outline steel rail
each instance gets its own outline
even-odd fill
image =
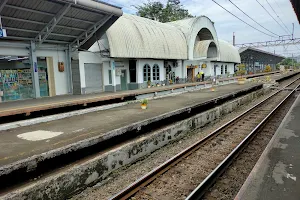
[[[224,172],[231,164],[235,159],[243,150],[254,138],[255,136],[259,131],[267,122],[274,114],[287,100],[293,94],[297,91],[297,89],[300,85],[299,83],[298,85],[276,106],[253,130],[252,130],[241,142],[215,169],[202,181],[186,199],[187,200],[200,200],[204,195],[209,188],[214,184],[218,177],[224,173]]]
[[[294,83],[300,79],[300,78],[296,78],[298,79],[294,80],[290,83],[283,87],[260,102],[256,104],[238,116],[234,118],[217,129],[212,132],[208,135],[202,139],[185,149],[159,166],[148,173],[136,181],[131,184],[127,187],[115,195],[110,198],[110,200],[128,199],[136,193],[142,188],[146,186],[156,179],[159,176],[167,171],[182,160],[200,148],[203,144],[207,142],[211,139],[219,135],[222,131],[223,130],[227,128],[235,122],[237,121],[253,110],[273,97],[284,90],[286,88]]]

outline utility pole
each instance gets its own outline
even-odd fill
[[[235,32],[233,32],[233,46],[235,46]]]
[[[292,31],[292,39],[294,39],[294,23],[292,23],[292,28],[293,26]]]
[[[292,58],[293,70],[294,68],[294,61],[293,52],[292,54]]]

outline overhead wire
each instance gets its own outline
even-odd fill
[[[264,32],[265,31],[262,31],[251,25],[243,20],[237,16],[235,15],[224,7],[218,3],[214,0],[211,0],[220,7],[222,8],[233,16],[235,17],[244,23],[256,30],[264,34],[269,36],[274,37],[274,36]]]
[[[268,0],[266,0],[266,1],[273,11],[278,18],[284,26],[289,33],[290,31],[284,23],[277,13],[271,5]]]
[[[275,14],[279,19],[286,29],[286,31],[287,29],[289,33],[287,34],[291,34],[293,32],[290,33],[288,28],[287,27],[281,19],[275,10],[271,5],[268,0],[265,1],[269,4],[269,5]],[[274,1],[278,7],[281,13],[284,14],[281,8],[276,0],[274,0]],[[300,49],[297,45],[296,43],[295,47],[299,50],[300,50]]]
[[[279,5],[277,1],[278,0],[273,0],[276,4],[282,14],[284,14],[282,9]]]
[[[286,31],[282,25],[276,20],[264,6],[257,0],[255,1],[268,13],[279,26],[286,32]],[[286,33],[291,34],[289,32]]]
[[[240,8],[234,3],[230,0],[228,1],[233,5],[248,17],[257,24],[264,29],[273,34],[279,37],[279,35],[271,31],[263,26],[251,17]]]

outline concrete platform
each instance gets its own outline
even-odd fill
[[[296,101],[286,116],[270,142],[263,153],[239,192],[235,199],[238,200],[284,200],[282,199],[291,200],[300,200],[300,97],[299,95]]]
[[[44,162],[38,163],[37,167],[34,171],[22,170],[16,170],[16,167],[21,161],[10,167],[15,170],[7,176],[0,176],[0,193],[0,199],[6,200],[23,199],[54,199],[67,199],[89,186],[92,186],[97,183],[101,184],[107,181],[110,174],[122,168],[134,163],[162,147],[174,141],[177,141],[186,136],[192,130],[196,129],[201,131],[202,127],[217,120],[222,116],[237,110],[241,106],[246,104],[266,93],[271,91],[267,88],[249,91],[246,87],[242,93],[237,93],[227,94],[203,103],[197,104],[173,111],[169,113],[175,121],[165,118],[169,114],[160,115],[152,118],[152,121],[158,120],[163,127],[152,123],[148,119],[117,130],[128,140],[121,143],[122,138],[118,137],[109,144],[109,139],[102,143],[98,143],[94,149],[88,147],[74,152],[70,152],[64,156],[57,156]],[[48,154],[54,156],[54,152],[62,151],[60,148],[49,152]],[[81,147],[87,141],[81,141],[76,144]],[[0,167],[0,175],[4,173],[5,166]],[[101,151],[103,145],[110,148]],[[139,137],[130,138],[132,134],[136,134]],[[111,131],[107,136],[111,136],[115,132]],[[69,163],[70,157],[76,159]],[[141,126],[149,122],[147,131],[147,126]],[[87,153],[82,157],[82,151]],[[135,133],[130,130],[139,130]],[[148,134],[143,134],[145,129]],[[103,139],[103,134],[98,137]],[[232,99],[234,94],[236,98]],[[53,169],[49,172],[46,170]],[[56,166],[61,163],[62,165]]]
[[[142,110],[139,103],[129,104],[125,106],[115,108],[86,114],[49,122],[3,131],[0,132],[0,166],[6,165],[35,155],[34,162],[38,162],[58,154],[65,153],[88,146],[100,141],[109,139],[118,135],[135,130],[140,131],[145,126],[171,116],[179,118],[181,114],[195,112],[193,109],[201,105],[207,105],[207,109],[211,108],[215,102],[219,101],[244,92],[253,91],[262,88],[262,84],[248,83],[244,85],[238,85],[236,83],[217,87],[215,92],[210,91],[210,89],[205,89],[193,92],[190,92],[175,96],[167,97],[150,101],[148,110]],[[35,156],[45,152],[41,158]],[[59,149],[54,152],[48,152],[54,149]],[[85,141],[75,145],[75,142]],[[94,138],[96,140],[89,140]]]
[[[68,107],[78,105],[84,105],[97,102],[102,102],[110,100],[115,100],[119,102],[126,100],[126,98],[131,99],[135,99],[136,96],[151,93],[165,91],[169,91],[173,89],[178,89],[186,87],[189,87],[206,84],[205,83],[201,83],[197,83],[175,84],[174,85],[144,89],[123,91],[117,92],[115,93],[107,92],[95,94],[79,95],[65,95],[52,97],[48,97],[37,99],[31,99],[0,103],[0,117],[11,116],[19,114],[29,114],[33,112],[49,110],[57,108]],[[263,73],[248,75],[243,76],[249,78],[267,75],[270,74],[277,74],[280,72],[276,71],[275,72]],[[230,78],[219,79],[220,83],[224,82],[233,81],[239,77],[232,77]]]

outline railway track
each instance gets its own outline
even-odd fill
[[[222,126],[204,138],[167,161],[111,198],[112,200],[119,199],[201,199],[208,189],[247,145],[260,129],[275,112],[280,109],[296,90],[300,84],[299,77],[288,84],[284,84],[284,87],[272,94],[264,100]],[[292,91],[286,90],[292,88]]]
[[[205,193],[201,199],[208,200],[213,200],[217,199],[220,200],[235,199],[236,196],[257,162],[275,133],[279,127],[282,121],[297,98],[297,93],[288,98],[284,105],[278,110],[269,118],[267,122],[263,127],[259,129],[253,138],[250,142],[233,161],[230,166],[224,172],[221,176],[216,179],[214,183]]]

